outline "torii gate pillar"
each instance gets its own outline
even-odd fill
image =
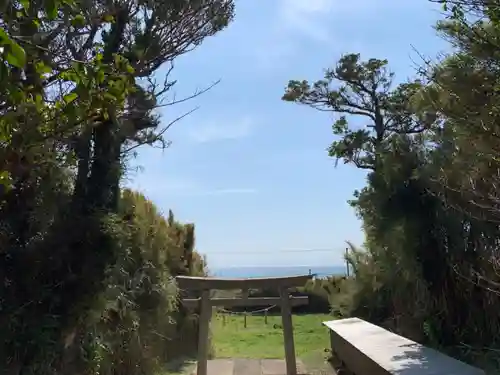
[[[279,305],[281,309],[287,375],[297,375],[291,307],[295,305],[308,304],[308,297],[291,297],[288,291],[290,287],[304,286],[308,280],[312,279],[313,275],[302,275],[288,277],[266,278],[226,279],[202,277],[177,276],[176,281],[181,289],[201,291],[201,298],[191,299],[183,299],[183,304],[187,307],[200,307],[199,324],[197,375],[207,375],[209,326],[213,306],[248,306]],[[229,290],[240,289],[246,291],[250,289],[279,289],[280,298],[269,297],[255,298],[210,298],[210,290]]]

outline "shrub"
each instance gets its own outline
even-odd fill
[[[205,275],[205,262],[194,250],[194,226],[190,224],[185,225],[177,222],[170,211],[167,220],[159,213],[153,203],[140,194],[126,189],[122,194],[121,203],[121,212],[123,216],[121,253],[118,261],[108,272],[106,290],[100,297],[92,312],[73,335],[76,339],[67,350],[65,361],[65,372],[106,375],[118,374],[125,375],[154,374],[164,366],[167,361],[193,354],[196,350],[197,319],[195,315],[190,315],[178,306],[179,293],[173,277],[182,274]]]

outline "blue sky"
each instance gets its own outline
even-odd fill
[[[165,212],[172,209],[179,220],[196,223],[197,249],[208,257],[209,267],[245,266],[340,265],[346,239],[360,245],[364,240],[359,221],[347,201],[355,190],[365,186],[365,174],[351,166],[338,165],[327,156],[326,149],[333,139],[331,128],[333,115],[279,100],[289,79],[316,79],[344,53],[359,52],[363,58],[387,58],[399,81],[413,76],[419,58],[413,47],[424,55],[433,57],[446,48],[446,44],[436,36],[432,26],[441,16],[437,8],[425,0],[271,0],[238,0],[235,21],[225,31],[207,40],[197,49],[176,61],[174,75],[178,82],[175,89],[176,97],[180,98],[221,79],[213,89],[190,102],[161,109],[164,125],[185,111],[198,107],[196,111],[172,127],[166,136],[173,143],[166,151],[144,147],[132,164],[143,169],[129,175],[127,184],[141,191]],[[283,250],[320,249],[331,251],[281,253]]]

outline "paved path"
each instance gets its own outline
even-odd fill
[[[286,375],[286,370],[285,361],[280,359],[216,359],[208,361],[208,375]],[[303,364],[300,360],[297,360],[297,369],[298,375],[308,375]],[[196,375],[196,368],[192,371],[192,375]]]

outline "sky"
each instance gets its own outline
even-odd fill
[[[167,130],[166,137],[172,143],[168,149],[141,148],[131,165],[138,170],[129,172],[126,184],[141,191],[165,213],[171,208],[179,221],[196,223],[196,249],[207,256],[209,268],[255,266],[341,265],[347,240],[361,247],[364,240],[360,222],[347,202],[366,182],[365,172],[341,163],[337,166],[325,151],[334,139],[331,128],[336,116],[296,104],[280,101],[287,83],[291,79],[320,79],[325,68],[332,67],[343,53],[361,53],[362,58],[387,58],[399,82],[413,77],[421,55],[434,58],[447,47],[431,27],[442,16],[438,8],[425,0],[236,0],[236,18],[230,26],[175,62],[172,77],[178,81],[169,98],[187,96],[220,80],[211,90],[188,102],[162,108],[160,112],[164,126],[183,113],[197,109]],[[160,69],[157,79],[163,79],[166,69]]]

